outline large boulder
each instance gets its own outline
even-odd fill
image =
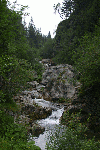
[[[62,65],[52,66],[47,68],[43,74],[42,79],[43,77],[41,84],[45,85],[45,89],[43,91],[43,98],[47,100],[57,100],[61,98],[67,99],[68,98],[72,98],[74,95],[76,91],[76,90],[75,86],[80,86],[80,83],[78,82],[77,81],[75,85],[73,83],[74,78],[74,74],[73,72],[74,70],[72,66],[67,64],[60,64]]]
[[[52,111],[52,109],[50,108],[44,108],[39,106],[29,105],[30,104],[23,106],[21,109],[21,114],[24,114],[29,116],[29,119],[30,117],[32,122],[35,120],[39,119],[43,119],[50,115],[51,115]]]

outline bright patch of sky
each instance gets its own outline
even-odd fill
[[[27,24],[27,27],[31,19],[31,15],[32,16],[34,24],[37,29],[41,29],[41,33],[45,35],[48,35],[49,31],[50,31],[52,39],[55,35],[54,33],[57,27],[58,23],[62,21],[62,20],[59,14],[57,13],[59,12],[53,13],[55,12],[53,6],[59,2],[60,3],[64,2],[62,1],[64,0],[17,0],[17,4],[20,4],[26,6],[27,4],[29,8],[24,11],[30,13],[28,17],[27,15],[25,18],[25,20]],[[16,1],[14,0],[8,0],[12,3]]]

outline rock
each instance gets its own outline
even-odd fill
[[[34,112],[36,108],[34,107],[36,106],[28,104],[24,106],[21,108],[21,113],[27,115],[28,115]]]
[[[39,126],[36,127],[38,128],[33,129],[32,125],[35,120],[39,119],[43,119],[49,116],[50,114],[51,116],[52,110],[51,108],[45,108],[35,105],[32,104],[34,103],[30,103],[30,99],[32,102],[32,99],[31,99],[29,91],[25,92],[27,91],[24,91],[24,95],[25,93],[26,95],[21,96],[23,95],[17,97],[18,102],[17,100],[16,105],[17,103],[20,109],[18,113],[19,114],[13,114],[10,112],[8,112],[12,115],[14,115],[14,122],[17,123],[25,125],[25,126],[28,125],[27,129],[29,130],[33,130],[32,131],[35,135],[38,130],[38,133],[42,133],[40,132],[44,131],[44,128],[42,128]],[[30,125],[30,129],[29,127]]]
[[[42,98],[42,94],[36,91],[35,91],[31,93],[31,97],[32,99],[36,98],[39,99],[37,98]]]
[[[43,64],[47,64],[51,62],[51,59],[42,59],[42,62]]]
[[[55,63],[50,59],[42,59],[41,63],[45,65],[46,65],[46,63],[48,68],[50,63],[50,66],[55,66]]]
[[[30,120],[29,116],[24,114],[22,115],[23,114],[19,115],[16,115],[14,118],[14,123],[23,124],[24,125],[28,125]]]
[[[23,115],[29,115],[29,118],[31,118],[31,120],[42,119],[47,117],[47,116],[51,115],[52,111],[52,109],[50,108],[41,108],[43,107],[33,105],[33,102],[32,100],[33,99],[29,99],[31,97],[27,97],[30,95],[26,96],[25,95],[23,96],[19,96],[19,102],[15,103],[20,105],[20,113]],[[31,100],[32,102],[31,104],[30,101]],[[23,100],[23,101],[20,100],[24,99]],[[29,122],[31,123],[32,121]]]
[[[37,137],[45,131],[45,128],[40,126],[40,125],[33,123],[32,122],[32,127],[31,127],[29,132],[31,132],[31,134]]]
[[[15,102],[19,100],[19,96],[17,95],[18,96],[13,96],[13,101]]]
[[[67,99],[68,98],[72,98],[77,91],[78,94],[77,90],[80,86],[81,84],[78,82],[76,82],[77,89],[75,86],[74,87],[72,80],[74,80],[74,75],[73,70],[74,70],[72,66],[67,64],[63,65],[63,64],[60,65],[48,67],[50,68],[48,70],[47,68],[43,74],[41,84],[45,85],[45,90],[44,88],[42,95],[43,93],[43,98],[47,100],[59,100],[61,98]]]
[[[31,99],[38,98],[36,99],[41,98],[42,98],[42,94],[38,91],[40,90],[36,91],[38,90],[34,90],[30,91],[23,91],[22,94],[23,95],[25,96],[19,96],[23,98],[21,99],[24,100],[23,97],[27,97],[26,96],[28,97],[25,99],[29,99],[29,103],[31,100]]]
[[[35,96],[32,92],[31,97],[33,99],[35,99]]]
[[[29,84],[33,86],[33,88],[35,88],[40,84],[36,81],[31,81],[33,82],[26,82]]]
[[[49,108],[37,107],[39,108],[35,109],[34,114],[31,114],[31,117],[35,119],[33,120],[39,119],[43,119],[49,116],[50,114],[51,116],[52,110],[53,109]]]

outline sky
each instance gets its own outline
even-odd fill
[[[54,4],[61,3],[64,1],[62,0],[17,0],[17,4],[20,4],[26,6],[27,4],[29,8],[24,11],[30,13],[28,17],[27,15],[25,18],[25,20],[27,24],[27,27],[31,19],[31,15],[32,16],[34,24],[37,29],[40,29],[41,27],[41,33],[45,35],[49,35],[48,34],[50,30],[51,36],[53,39],[55,35],[54,33],[57,27],[57,26],[62,20],[59,14],[57,13],[59,12],[54,13],[54,7],[53,9]],[[8,0],[12,3],[16,1],[14,0]]]

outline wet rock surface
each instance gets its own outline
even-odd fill
[[[32,124],[34,121],[34,120],[46,118],[48,116],[52,113],[52,109],[50,108],[44,108],[33,103],[33,101],[31,97],[31,95],[23,95],[25,96],[20,96],[18,97],[17,95],[17,99],[16,103],[20,108],[19,114],[15,115],[15,122],[25,124],[23,123],[27,124],[31,124],[29,125],[32,126]]]

